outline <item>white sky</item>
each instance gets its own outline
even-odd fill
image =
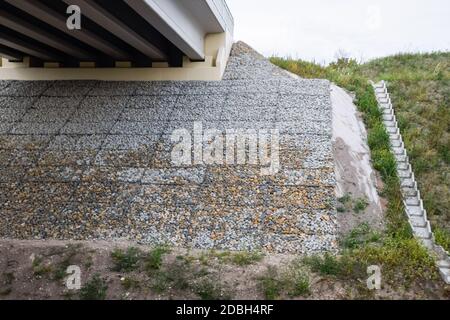
[[[400,52],[408,52],[450,50],[450,0],[303,0],[226,0],[234,17],[235,23],[234,40],[242,40],[266,56],[274,54],[323,63],[333,61],[339,51],[361,60],[384,56]]]

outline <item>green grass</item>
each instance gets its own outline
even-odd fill
[[[86,282],[84,286],[80,289],[79,296],[81,300],[104,300],[106,297],[106,295],[108,287],[104,279],[103,279],[97,274],[95,274],[90,280]]]
[[[384,79],[388,81],[388,87],[395,109],[403,139],[423,198],[425,207],[433,225],[450,230],[450,167],[450,111],[449,107],[450,97],[450,51],[441,53],[419,54],[402,54],[374,60],[359,67],[359,72],[365,76],[374,80]]]
[[[448,107],[450,88],[449,64],[450,52],[420,55],[400,55],[375,60],[365,64],[358,64],[355,60],[341,59],[327,66],[274,57],[270,60],[279,66],[306,78],[326,78],[355,93],[356,97],[355,103],[362,114],[368,133],[368,142],[374,167],[381,175],[384,185],[382,194],[388,201],[385,214],[386,228],[384,234],[373,237],[368,230],[354,230],[343,241],[344,251],[341,256],[310,257],[306,262],[312,270],[323,275],[356,279],[364,274],[361,270],[372,264],[380,265],[388,281],[398,280],[406,285],[417,280],[430,280],[438,277],[433,258],[428,253],[413,237],[405,213],[397,175],[395,158],[390,149],[388,135],[382,121],[382,117],[369,79],[376,81],[382,79],[390,81],[389,86],[401,130],[414,170],[418,170],[417,178],[425,204],[434,226],[442,224],[445,230],[450,230],[450,202],[449,137],[450,111]],[[437,230],[436,241],[445,247],[449,245],[447,233]],[[347,194],[338,201],[341,201],[340,211],[344,211],[351,201]],[[354,211],[362,211],[366,203],[360,202],[353,207]]]
[[[254,251],[250,252],[244,251],[240,251],[242,252],[236,252],[231,254],[229,258],[229,261],[234,264],[240,266],[245,266],[253,264],[262,260],[264,256],[262,253],[258,252],[254,252]]]
[[[111,257],[113,262],[113,266],[112,270],[118,272],[130,272],[135,270],[138,268],[141,257],[142,254],[140,250],[134,247],[130,247],[125,250],[120,249],[116,249],[111,253]]]
[[[433,230],[434,232],[436,242],[440,244],[447,252],[450,252],[450,231],[438,227]]]

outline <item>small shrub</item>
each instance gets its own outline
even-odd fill
[[[283,281],[285,289],[288,295],[293,297],[302,296],[309,294],[310,290],[310,282],[309,277],[304,268],[299,262],[293,262],[283,276]]]
[[[260,288],[262,291],[266,299],[271,300],[278,299],[283,294],[293,297],[303,296],[309,294],[310,290],[310,282],[309,277],[303,265],[298,261],[292,261],[285,269],[281,271],[272,266],[269,266],[265,273],[258,279]]]
[[[140,286],[140,285],[139,281],[131,277],[127,277],[122,280],[124,281],[121,281],[122,286],[127,290],[139,288]]]
[[[365,210],[368,205],[368,203],[366,199],[364,198],[360,198],[356,199],[353,207],[353,211],[356,213],[360,213],[360,212]]]
[[[267,270],[263,276],[259,278],[259,285],[266,299],[271,300],[275,300],[280,296],[282,289],[282,285],[279,279],[279,275],[277,270],[274,266],[269,266]]]
[[[130,247],[125,251],[121,249],[116,249],[111,253],[111,257],[113,261],[114,266],[113,266],[112,270],[118,272],[130,272],[137,269],[141,256],[141,252],[138,248]]]
[[[370,226],[366,223],[362,223],[362,224],[350,231],[348,235],[345,236],[341,242],[341,245],[345,248],[350,249],[354,249],[365,245],[371,243],[377,242],[381,239],[381,235],[377,232],[371,230]]]
[[[337,199],[340,203],[345,204],[349,202],[350,200],[351,202],[351,197],[350,193],[347,193],[345,194],[341,197],[340,197]]]
[[[70,245],[66,251],[63,254],[62,260],[58,263],[53,273],[53,278],[56,280],[60,280],[64,279],[67,275],[66,271],[69,266],[73,264],[74,259],[76,256],[80,247],[79,245]]]
[[[164,246],[157,246],[152,250],[148,253],[145,259],[145,268],[147,272],[151,272],[153,270],[159,270],[162,264],[162,260],[164,255],[170,252],[170,249]]]
[[[339,259],[327,253],[322,257],[318,255],[309,257],[304,260],[307,265],[309,265],[312,271],[320,273],[322,275],[331,275],[336,276],[341,273],[342,269]]]
[[[106,298],[106,294],[108,286],[107,285],[104,279],[100,278],[99,274],[95,274],[80,290],[79,295],[81,300],[103,300]]]
[[[33,274],[37,277],[41,277],[50,274],[52,271],[53,270],[51,266],[47,264],[44,264],[43,259],[42,257],[38,256],[37,258],[36,256],[32,263]]]
[[[160,269],[148,269],[151,283],[150,287],[155,291],[159,293],[165,292],[169,289],[181,290],[185,290],[189,288],[191,279],[195,277],[195,273],[192,267],[187,262],[183,260],[178,259],[173,262]]]
[[[215,279],[204,278],[194,285],[193,291],[203,300],[220,300],[229,298],[228,294],[222,286],[220,282]]]

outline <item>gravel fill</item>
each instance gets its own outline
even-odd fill
[[[0,81],[0,237],[17,239],[130,240],[146,244],[164,243],[184,247],[299,253],[306,253],[337,250],[337,235],[334,167],[331,145],[331,120],[330,85],[328,81],[320,80],[293,79],[241,41],[234,46],[222,81],[107,82],[85,81]],[[233,129],[280,130],[280,170],[274,175],[261,175],[260,164],[203,164],[173,166],[170,153],[174,145],[170,134],[176,129],[184,128],[192,132],[194,121],[201,123],[204,129],[228,130]]]

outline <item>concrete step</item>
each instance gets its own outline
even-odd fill
[[[407,205],[406,210],[409,216],[423,216],[423,210],[419,207],[421,206],[408,206]]]
[[[396,125],[396,122],[391,120],[392,121],[385,121],[383,122],[386,127],[396,127],[397,123]]]
[[[421,243],[428,249],[432,250],[434,247],[434,243],[432,239],[421,239]]]
[[[406,155],[396,155],[394,154],[395,157],[397,162],[402,162],[406,163],[408,160]]]
[[[390,142],[391,141],[400,141],[400,137],[399,134],[392,134],[388,133],[389,135]]]
[[[394,116],[391,114],[384,114],[382,117],[383,121],[393,121],[394,119],[393,120]]]
[[[425,218],[422,216],[411,216],[409,217],[410,223],[411,223],[413,227],[420,227],[425,228],[427,226],[427,222]]]
[[[388,132],[389,133],[395,134],[397,132],[397,128],[395,127],[388,127],[386,128]]]
[[[407,162],[397,162],[397,170],[406,170],[410,167],[409,166]]]
[[[408,187],[413,188],[414,186],[414,180],[411,178],[407,178],[409,179],[402,179],[400,182],[401,187]]]
[[[415,235],[419,238],[424,239],[431,239],[431,234],[428,229],[427,227],[413,227],[413,231]]]
[[[441,268],[446,268],[450,269],[450,258],[443,260],[439,260],[438,263],[438,267]]]
[[[404,187],[403,189],[402,187],[402,192],[405,197],[407,196],[411,197],[415,197],[417,196],[417,192],[414,188],[408,187]]]
[[[433,249],[433,250],[437,255],[438,256],[438,260],[442,261],[446,261],[450,263],[450,257],[448,253],[439,245],[435,245]]]
[[[407,206],[420,206],[420,202],[418,198],[416,197],[405,197],[405,202]]]
[[[404,155],[405,151],[403,147],[393,147],[392,150],[395,156],[396,155]]]
[[[411,178],[412,174],[410,170],[408,169],[404,170],[398,170],[398,174],[399,178]]]
[[[392,114],[392,109],[388,108],[382,108],[380,105],[380,109],[381,109],[383,114]]]
[[[401,147],[403,146],[401,140],[392,140],[391,142],[391,146],[394,147]]]
[[[450,284],[450,269],[444,268],[440,268],[440,274],[443,279],[444,280],[446,284]]]

